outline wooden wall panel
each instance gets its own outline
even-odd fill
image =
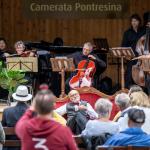
[[[0,30],[1,35],[5,37],[9,42],[12,46],[14,42],[21,39],[24,40],[41,40],[41,39],[49,41],[53,41],[53,39],[57,36],[61,36],[64,40],[66,45],[80,45],[85,41],[91,41],[93,37],[104,37],[108,38],[108,39],[110,46],[119,46],[121,42],[123,32],[128,28],[129,23],[128,19],[84,19],[80,20],[80,19],[71,20],[45,19],[46,20],[40,19],[35,19],[31,20],[26,18],[22,15],[22,9],[21,0],[0,0],[0,1],[3,5],[2,4],[0,11],[0,15],[3,17],[0,17],[0,24],[1,28]],[[148,0],[129,0],[130,2],[130,14],[138,12],[141,16],[144,11],[150,10],[150,1]]]

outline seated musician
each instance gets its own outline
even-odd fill
[[[35,53],[31,51],[26,50],[26,49],[25,45],[23,41],[17,41],[14,46],[15,48],[15,50],[17,54],[18,55],[22,57],[34,57],[35,55]]]
[[[98,117],[97,113],[94,110],[90,104],[85,101],[80,99],[80,96],[78,91],[76,90],[71,90],[68,95],[70,99],[70,102],[56,109],[56,112],[60,114],[61,115],[67,114],[67,124],[71,129],[74,134],[80,134],[84,129],[86,124],[88,120],[89,119],[93,119]]]
[[[73,58],[74,60],[74,62],[77,69],[78,64],[82,61],[85,60],[89,61],[87,60],[91,60],[95,63],[96,71],[97,71],[99,70],[101,74],[105,69],[106,68],[106,64],[103,60],[99,59],[97,55],[92,53],[93,51],[93,45],[89,42],[85,43],[84,43],[82,52],[76,52],[70,55],[68,55],[69,58]],[[72,74],[72,75],[73,76],[75,73]]]
[[[5,57],[9,56],[9,53],[7,53],[7,44],[5,39],[4,38],[0,38],[0,60],[5,60]]]

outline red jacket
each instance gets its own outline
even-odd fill
[[[33,117],[33,113],[32,111],[28,109],[26,112],[18,122],[16,126],[16,133],[21,140],[22,148],[22,150],[78,150],[78,148],[77,148],[71,132],[69,128],[67,127],[65,127],[58,123],[52,120],[47,120],[37,117]]]

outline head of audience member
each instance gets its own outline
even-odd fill
[[[49,86],[45,83],[44,83],[39,86],[39,90],[48,90],[49,88]]]
[[[133,109],[129,109],[128,114],[128,126],[131,127],[140,127],[144,124],[145,120],[145,114],[143,110],[137,109],[135,108],[131,108]]]
[[[141,19],[139,15],[137,14],[133,14],[130,18],[131,23],[131,27],[135,30],[137,30],[141,25]]]
[[[24,102],[28,101],[32,99],[32,95],[30,94],[29,93],[28,89],[25,85],[21,85],[17,87],[16,92],[12,94],[13,99],[19,102]]]
[[[130,96],[129,98],[128,94],[124,93],[120,93],[122,94],[118,94],[115,98],[115,103],[119,108],[122,112],[124,110],[128,107],[129,107]]]
[[[54,109],[54,104],[56,100],[56,98],[50,90],[42,90],[38,92],[35,97],[33,101],[33,102],[32,106],[35,111],[38,115],[39,116],[46,118],[50,119],[48,118],[52,117],[52,113]]]
[[[15,50],[18,55],[22,55],[25,49],[25,45],[23,41],[17,41],[14,46]]]
[[[87,56],[91,53],[93,49],[93,45],[89,42],[85,43],[84,43],[82,52],[83,54],[83,55]]]
[[[143,91],[141,87],[137,85],[132,85],[130,88],[129,92],[128,93],[129,97],[132,93],[136,92]]]
[[[98,115],[99,119],[102,119],[109,120],[111,114],[112,108],[112,104],[109,100],[104,98],[100,98],[100,100],[99,98],[95,104],[95,109]]]
[[[130,95],[130,105],[133,106],[145,107],[150,108],[150,102],[149,98],[146,93],[142,92],[144,91],[138,91],[140,92],[135,92]]]
[[[74,103],[79,103],[80,99],[80,95],[78,91],[76,90],[71,90],[68,94],[70,101]]]
[[[7,46],[6,40],[4,38],[0,38],[0,49],[1,51],[5,51],[5,50]]]

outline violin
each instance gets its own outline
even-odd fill
[[[78,69],[77,69],[78,71],[76,75],[72,77],[70,81],[69,80],[69,84],[72,89],[76,89],[77,88],[86,86],[89,87],[92,85],[92,79],[94,75],[94,74],[96,71],[96,69],[94,61],[93,61],[89,59],[88,60],[84,60],[80,61],[78,65]]]
[[[34,57],[35,55],[34,51],[36,50],[33,51],[25,51],[19,56],[24,57]]]

